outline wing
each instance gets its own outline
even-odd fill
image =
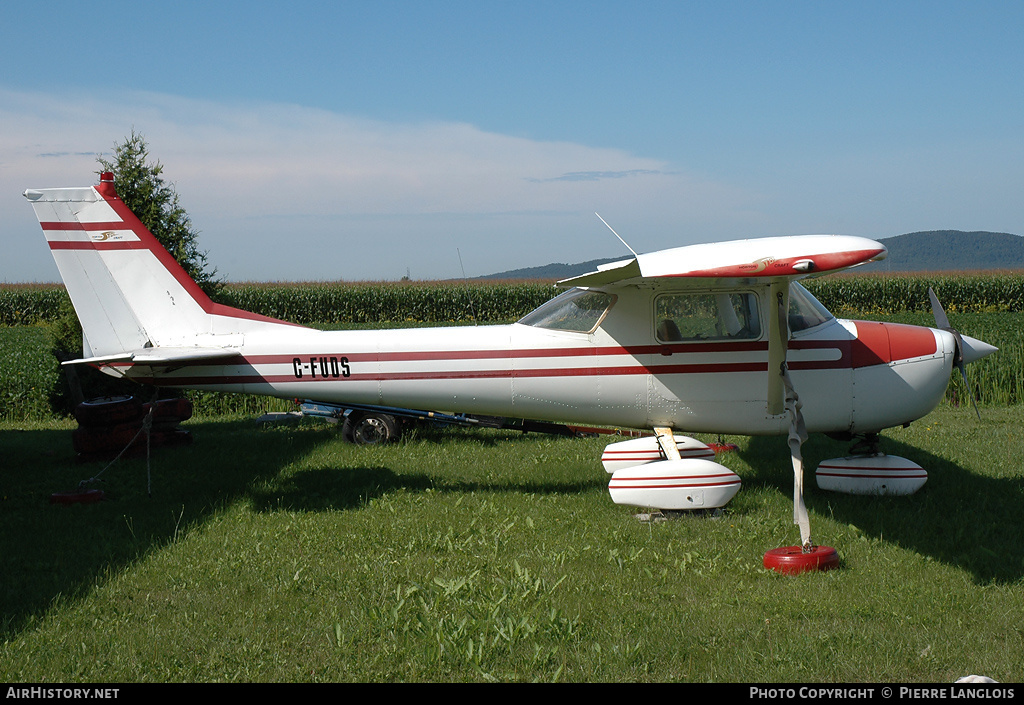
[[[593,287],[637,279],[662,278],[697,279],[786,278],[792,280],[815,274],[833,272],[886,258],[887,250],[881,243],[861,237],[833,235],[809,235],[801,236],[762,238],[687,246],[638,255],[634,258],[600,266],[597,271],[557,282],[559,286]]]

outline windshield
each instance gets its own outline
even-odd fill
[[[790,288],[790,295],[788,321],[791,332],[796,332],[812,328],[835,318],[810,292],[799,283],[793,282]]]
[[[572,289],[552,299],[521,319],[518,323],[540,328],[578,332],[591,332],[598,326],[605,313],[614,301],[615,297],[604,292],[578,289]]]

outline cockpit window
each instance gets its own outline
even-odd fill
[[[615,301],[615,297],[604,292],[579,289],[572,289],[554,298],[519,320],[520,324],[547,329],[589,333],[596,329],[606,312]]]
[[[790,332],[797,332],[815,327],[835,318],[810,292],[799,283],[793,282],[790,289],[788,321]]]
[[[740,293],[678,293],[659,296],[655,303],[657,341],[665,343],[699,340],[720,339],[758,339],[761,333],[756,294],[744,292]]]

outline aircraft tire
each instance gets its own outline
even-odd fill
[[[141,420],[144,414],[141,403],[134,396],[112,396],[96,398],[84,401],[76,406],[74,414],[81,427],[108,427]]]
[[[805,572],[828,570],[839,566],[839,556],[835,548],[824,546],[815,546],[811,552],[803,553],[801,546],[789,546],[770,550],[765,553],[763,561],[764,567],[786,575],[794,575]]]
[[[400,434],[400,427],[395,417],[388,414],[378,413],[352,412],[346,417],[342,429],[342,434],[345,440],[360,445],[373,445],[396,441]]]

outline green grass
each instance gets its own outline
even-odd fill
[[[154,453],[148,478],[145,460],[121,460],[101,474],[108,500],[95,506],[50,506],[48,497],[100,472],[104,464],[78,464],[71,447],[72,421],[54,421],[46,400],[56,367],[46,326],[23,326],[1,329],[0,436],[0,679],[10,682],[274,681],[887,681],[948,682],[972,672],[1013,683],[1024,673],[1024,533],[1021,520],[1024,407],[1020,406],[1024,352],[1021,313],[951,313],[953,326],[1000,347],[1000,353],[967,368],[982,395],[982,420],[949,404],[908,428],[886,431],[886,451],[913,459],[929,470],[929,483],[912,498],[862,498],[818,492],[808,473],[808,501],[814,540],[838,548],[843,565],[833,572],[787,578],[762,569],[763,551],[799,541],[791,519],[792,475],[784,438],[733,439],[741,449],[719,459],[742,475],[744,486],[723,515],[644,524],[610,500],[599,458],[607,439],[564,439],[493,432],[429,431],[384,449],[343,444],[336,429],[315,420],[293,427],[256,429],[250,417],[284,402],[222,395],[196,398],[202,418],[189,422],[196,444]],[[846,452],[847,446],[814,436],[803,449],[809,466]],[[930,313],[886,314],[883,319],[930,325]],[[953,402],[963,399],[962,385],[953,379]]]
[[[153,454],[149,497],[145,460],[120,461],[102,475],[108,500],[98,505],[62,507],[46,503],[50,492],[71,489],[103,466],[74,462],[68,423],[0,426],[3,475],[0,678],[9,682],[271,681],[889,681],[948,682],[972,672],[1006,682],[1020,679],[1024,665],[1024,550],[1020,516],[1024,409],[985,408],[981,423],[969,412],[944,407],[910,427],[886,433],[886,449],[924,464],[931,478],[912,498],[862,498],[818,492],[809,477],[808,501],[815,540],[838,548],[843,564],[835,571],[786,578],[761,567],[764,550],[799,541],[791,519],[792,474],[784,438],[735,439],[741,450],[719,457],[743,476],[744,486],[722,517],[687,517],[663,523],[644,523],[610,500],[598,456],[609,438],[568,439],[498,432],[424,431],[384,449],[343,444],[335,428],[316,422],[260,430],[248,419],[226,418],[191,423],[195,444]],[[813,436],[804,453],[810,464],[846,452],[846,445]]]

